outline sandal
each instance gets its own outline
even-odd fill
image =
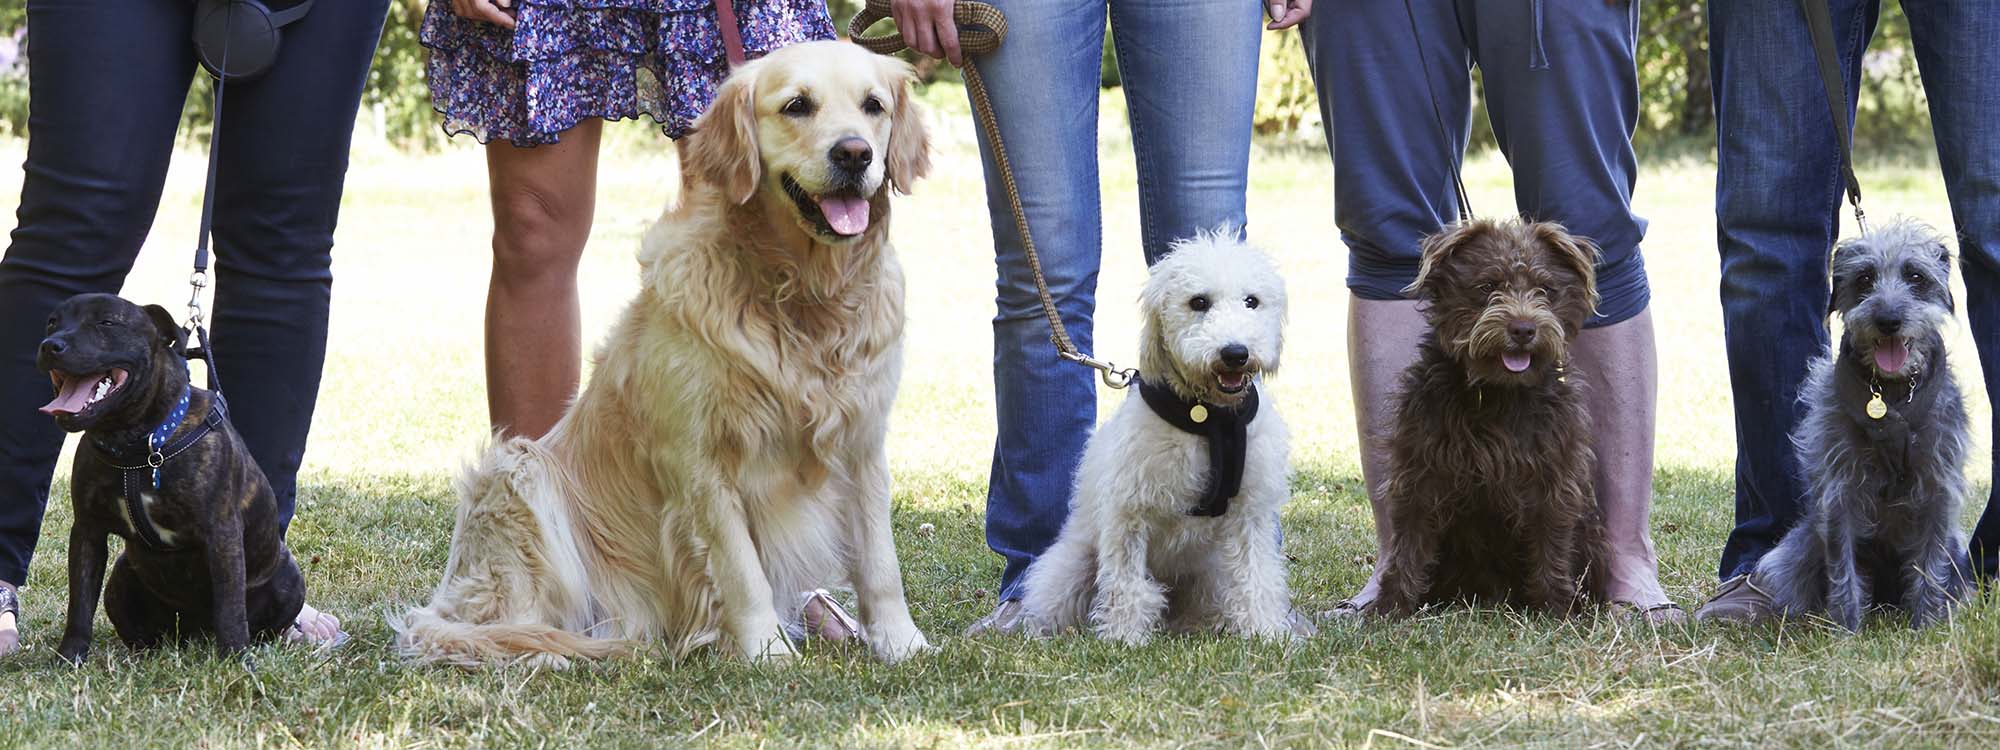
[[[817,589],[803,594],[799,617],[799,636],[815,636],[831,642],[844,642],[850,640],[866,643],[861,624],[850,614],[825,589]]]
[[[296,619],[283,633],[282,638],[286,643],[312,645],[314,653],[325,653],[341,647],[351,639],[348,633],[337,628],[332,636],[324,640],[317,640],[306,632]],[[313,609],[314,616],[324,616],[321,611]]]

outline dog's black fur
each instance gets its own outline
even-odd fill
[[[59,655],[79,662],[88,652],[97,602],[101,592],[108,618],[124,643],[141,648],[212,633],[222,654],[243,650],[254,637],[269,637],[292,625],[304,602],[304,580],[282,539],[273,491],[239,436],[226,420],[160,468],[160,490],[152,492],[150,472],[145,475],[146,514],[170,548],[149,547],[125,508],[124,473],[101,446],[130,446],[144,463],[146,434],[168,417],[188,380],[184,333],[164,308],[139,306],[110,294],[84,294],[67,300],[52,313],[36,364],[57,383],[58,399],[45,408],[64,430],[86,434],[75,455],[71,490],[75,518],[69,548],[69,610]],[[61,409],[65,381],[87,378],[90,384],[121,371],[126,375],[119,385],[78,412]],[[214,393],[196,388],[174,438],[201,428],[210,411],[220,406]],[[125,539],[124,549],[104,582],[109,534]]]

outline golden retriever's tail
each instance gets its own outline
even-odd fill
[[[390,625],[397,632],[396,651],[405,659],[415,663],[443,664],[470,667],[517,663],[563,668],[573,659],[603,659],[627,654],[635,648],[634,642],[596,638],[545,625],[472,624],[447,619],[428,606],[411,610],[400,618],[391,617]]]
[[[474,666],[524,662],[559,668],[576,658],[603,658],[630,652],[635,644],[583,635],[593,611],[590,602],[591,583],[578,542],[579,533],[566,510],[567,480],[550,450],[534,441],[518,439],[496,441],[459,479],[457,516],[445,571],[428,604],[388,619],[396,635],[396,651],[413,662]]]

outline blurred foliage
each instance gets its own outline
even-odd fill
[[[1642,5],[1637,63],[1643,106],[1635,139],[1643,147],[1664,143],[1684,143],[1703,148],[1712,143],[1714,118],[1707,47],[1706,4],[1703,0],[1646,0]],[[417,37],[427,0],[391,0],[390,14],[370,76],[360,119],[363,128],[405,147],[422,148],[440,144],[425,78],[425,52]],[[1867,148],[1891,148],[1928,144],[1927,105],[1911,47],[1910,32],[1900,5],[1886,2],[1876,36],[1863,65],[1867,76],[1859,106],[1856,137]],[[1320,136],[1317,103],[1297,33],[1266,33],[1261,56],[1255,128],[1262,138],[1311,140]],[[23,133],[27,114],[27,68],[24,60],[9,60],[8,46],[24,23],[25,3],[0,1],[0,135]],[[200,81],[190,91],[183,132],[199,135],[209,120],[209,86]],[[957,70],[937,61],[905,52],[925,82],[958,80]],[[1101,79],[1106,89],[1120,85],[1112,40],[1106,34]],[[861,8],[862,0],[829,0],[830,11],[844,35],[847,21]],[[1475,144],[1490,144],[1492,135],[1483,117],[1474,128]],[[876,30],[888,32],[893,26],[885,21]]]

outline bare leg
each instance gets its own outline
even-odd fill
[[[601,120],[586,120],[563,134],[561,143],[522,149],[500,141],[486,146],[494,224],[494,259],[485,317],[485,355],[490,421],[495,429],[517,436],[538,437],[550,430],[575,394],[581,375],[581,335],[576,274],[593,219]]]
[[[1670,602],[1658,580],[1658,565],[1650,533],[1657,381],[1657,365],[1653,326],[1649,310],[1611,326],[1584,330],[1574,348],[1573,374],[1584,378],[1584,396],[1591,415],[1597,464],[1594,474],[1599,506],[1604,516],[1609,551],[1606,594],[1611,601],[1628,602],[1643,608]],[[1676,617],[1663,612],[1654,614],[1655,619]]]
[[[1414,301],[1376,301],[1351,297],[1348,321],[1348,357],[1364,481],[1367,487],[1376,531],[1378,555],[1390,549],[1391,523],[1382,496],[1382,484],[1390,474],[1389,436],[1394,432],[1395,402],[1403,372],[1417,359],[1419,343],[1429,329]],[[1379,559],[1363,588],[1348,600],[1358,609],[1364,609],[1377,598],[1383,564]]]

